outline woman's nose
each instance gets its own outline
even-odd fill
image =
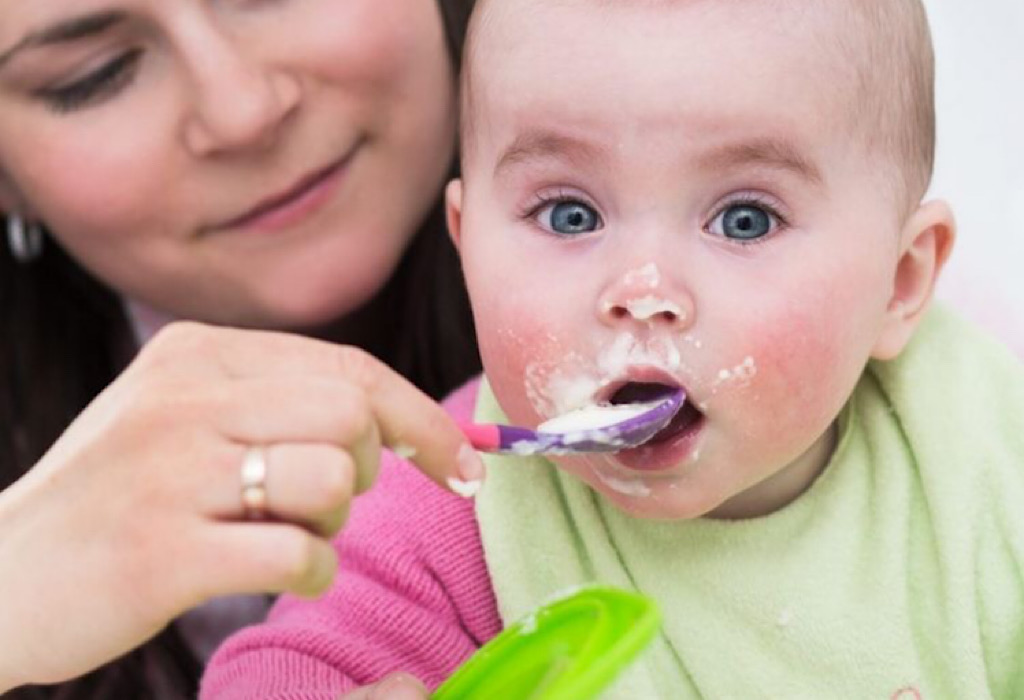
[[[653,264],[639,270],[627,272],[607,286],[599,297],[597,312],[600,321],[611,327],[640,326],[651,328],[660,328],[675,332],[685,330],[693,323],[695,312],[693,298],[685,288],[670,281],[663,280]]]
[[[194,82],[195,94],[185,127],[185,137],[188,148],[197,155],[207,155],[236,150],[265,148],[277,138],[283,124],[299,105],[302,88],[298,77],[280,68],[266,64],[257,58],[247,56],[226,40],[221,40],[208,50],[201,65],[196,66]]]

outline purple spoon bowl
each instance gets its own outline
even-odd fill
[[[616,452],[636,447],[648,441],[668,425],[684,404],[686,396],[682,389],[677,389],[656,400],[630,404],[589,406],[554,418],[540,425],[536,430],[500,424],[464,424],[460,426],[474,447],[479,451],[520,455]]]

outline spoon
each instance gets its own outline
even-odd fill
[[[684,404],[685,394],[681,388],[655,400],[635,403],[611,405],[591,405],[563,414],[541,424],[536,430],[509,425],[465,423],[460,426],[474,448],[480,451],[524,456],[538,454],[567,454],[601,452],[615,452],[638,446],[649,440],[666,426]]]

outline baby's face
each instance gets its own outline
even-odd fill
[[[529,426],[585,403],[642,398],[646,382],[684,386],[690,403],[668,432],[648,446],[611,456],[557,459],[560,463],[628,512],[647,517],[748,516],[772,512],[797,496],[821,470],[834,447],[834,422],[876,345],[893,288],[899,232],[896,210],[884,192],[885,180],[852,133],[840,79],[805,25],[815,20],[760,3],[605,4],[525,0],[519,3],[493,3],[476,45],[472,70],[472,109],[458,239],[477,320],[485,368],[498,399],[512,422]]]

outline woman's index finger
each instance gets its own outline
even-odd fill
[[[242,378],[257,376],[328,375],[345,380],[363,391],[379,429],[382,444],[416,464],[428,477],[445,488],[450,488],[451,479],[476,480],[482,478],[482,464],[457,425],[441,406],[383,362],[362,349],[283,332],[214,327],[195,323],[180,323],[163,338],[165,349],[179,357],[185,353],[198,353],[215,362],[227,376]]]
[[[369,354],[351,347],[344,357],[346,376],[351,376],[364,390],[377,420],[383,444],[401,457],[413,462],[421,471],[438,484],[450,490],[453,479],[459,481],[477,481],[483,478],[483,464],[454,420],[441,406],[392,369]]]

